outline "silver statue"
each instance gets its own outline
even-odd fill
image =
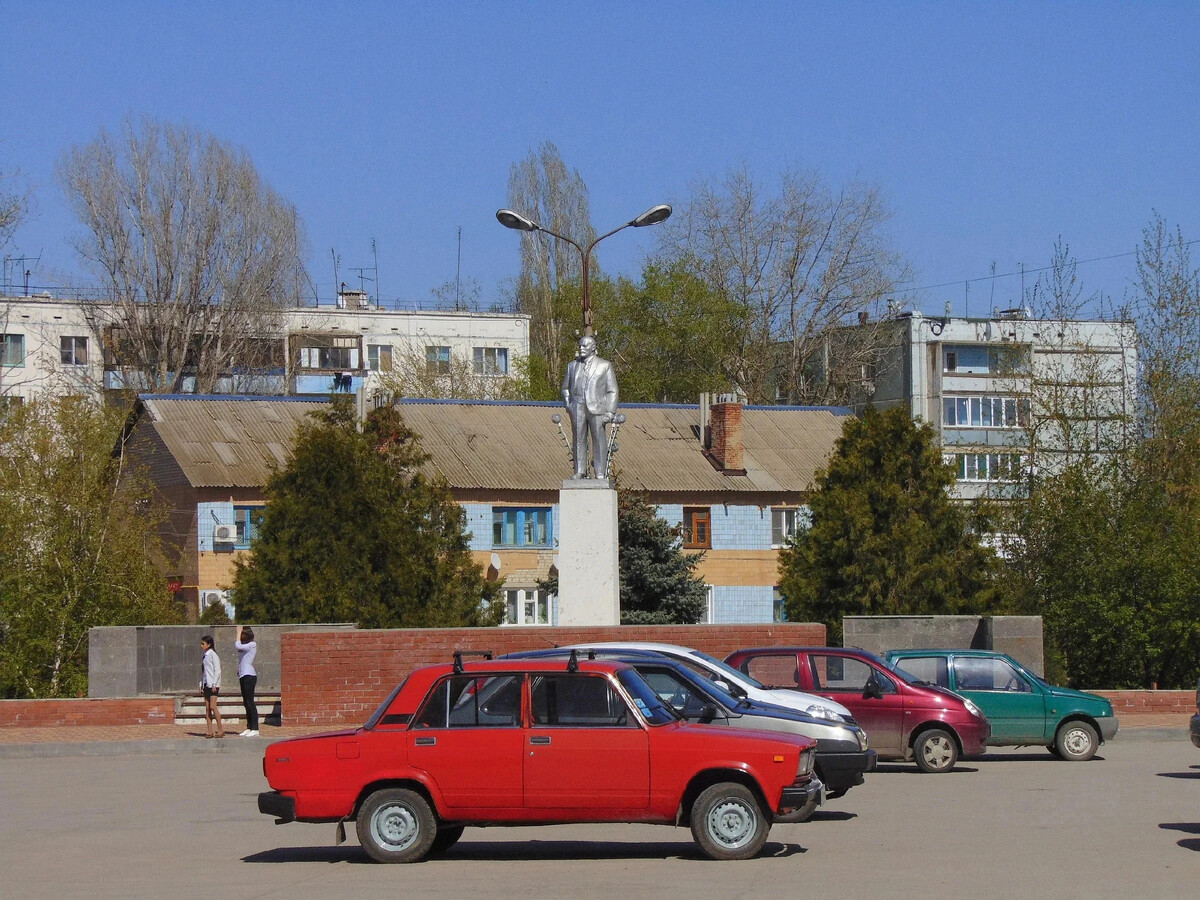
[[[586,334],[579,340],[577,357],[568,364],[562,386],[563,399],[572,421],[573,431],[572,453],[574,465],[573,479],[586,478],[588,469],[588,446],[590,442],[594,478],[608,478],[609,441],[604,427],[615,419],[618,402],[618,392],[615,374],[611,363],[597,356],[596,340],[592,335]]]

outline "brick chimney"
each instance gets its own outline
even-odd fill
[[[721,474],[736,475],[745,475],[742,417],[743,408],[740,402],[725,401],[712,404],[710,408],[710,445],[705,454]]]

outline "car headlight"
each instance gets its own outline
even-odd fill
[[[869,744],[868,737],[865,731],[861,728],[856,731],[857,740],[861,751],[865,751],[869,749]]]
[[[845,722],[843,717],[829,708],[818,704],[814,704],[807,708],[806,713],[811,716],[839,722]]]
[[[812,771],[814,762],[815,752],[814,747],[801,752],[799,762],[799,766],[797,772],[797,777],[809,775]]]
[[[981,718],[985,717],[980,708],[969,699],[965,698],[962,698],[967,711],[972,715]]]

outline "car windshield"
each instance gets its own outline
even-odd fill
[[[707,665],[725,675],[733,683],[751,687],[762,690],[764,686],[746,673],[738,670],[719,660],[700,651],[684,654],[685,658],[690,657],[704,660]]]
[[[631,668],[620,670],[617,674],[618,680],[630,695],[642,716],[651,725],[662,725],[679,720],[680,716],[666,703],[657,694],[636,671]]]

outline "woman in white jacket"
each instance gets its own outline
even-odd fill
[[[221,666],[219,658],[214,649],[214,638],[207,634],[200,640],[203,649],[201,686],[201,691],[204,697],[207,731],[206,738],[213,738],[213,722],[215,718],[217,732],[215,736],[222,739],[225,735],[218,704],[218,697],[221,684]]]

